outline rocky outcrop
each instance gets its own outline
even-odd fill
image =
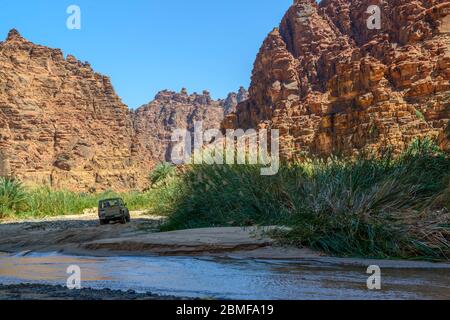
[[[70,55],[65,58],[60,50],[33,44],[22,37],[16,30],[11,30],[5,42],[0,43],[0,157],[3,174],[11,174],[29,183],[40,185],[44,184],[52,187],[83,191],[112,188],[119,190],[138,187],[139,170],[147,163],[137,163],[133,160],[138,151],[135,147],[132,114],[115,93],[109,78],[94,72],[88,63],[80,62]]]
[[[236,108],[238,104],[243,102],[247,100],[249,97],[248,92],[244,87],[240,87],[239,91],[236,94],[235,92],[229,93],[227,97],[222,103],[224,109],[225,115],[227,115],[231,113],[236,111]]]
[[[148,104],[134,111],[129,110],[115,93],[109,78],[94,72],[88,63],[79,61],[72,56],[65,57],[61,51],[34,44],[23,38],[16,30],[12,30],[5,41],[0,43],[0,175],[13,175],[29,183],[79,191],[126,190],[145,187],[148,173],[157,162],[169,160],[172,146],[170,139],[174,129],[192,129],[195,121],[203,121],[204,129],[218,128],[221,121],[223,128],[275,128],[280,130],[282,154],[286,158],[296,158],[308,153],[327,155],[332,153],[353,154],[365,148],[376,149],[391,147],[399,153],[416,137],[436,137],[443,148],[449,148],[447,127],[450,115],[450,0],[322,0],[319,5],[313,0],[296,0],[284,17],[280,25],[267,36],[256,59],[249,92],[242,88],[223,100],[213,100],[208,92],[189,94],[184,89],[180,93],[162,91]],[[369,28],[367,22],[372,13],[366,13],[371,5],[378,5],[381,13],[381,29]]]
[[[450,2],[442,0],[387,0],[383,1],[365,0],[322,0],[319,5],[313,0],[296,0],[286,13],[279,27],[273,30],[265,40],[255,61],[248,101],[239,104],[236,111],[227,116],[223,128],[275,128],[280,130],[282,151],[285,158],[296,158],[308,153],[327,155],[332,153],[353,154],[364,148],[377,149],[390,146],[399,153],[416,137],[444,137],[443,132],[450,117]],[[378,5],[381,13],[381,29],[368,28],[368,21],[373,12],[367,13],[370,5]]]
[[[203,121],[205,128],[219,128],[225,113],[224,109],[232,109],[245,98],[246,91],[242,88],[238,94],[232,93],[227,100],[213,100],[208,92],[189,95],[185,88],[179,93],[164,91],[157,94],[154,101],[134,111],[129,109],[116,94],[109,78],[95,72],[88,63],[79,61],[71,55],[64,57],[62,51],[34,44],[26,40],[15,30],[10,30],[6,41],[0,43],[0,176],[14,176],[30,185],[46,185],[54,188],[85,192],[89,191],[142,189],[146,187],[148,174],[157,163],[170,160],[172,130],[185,128],[192,130],[195,121]]]
[[[141,154],[151,155],[152,159],[158,162],[171,162],[172,143],[171,138],[176,129],[186,129],[193,133],[195,123],[201,121],[204,129],[219,129],[220,125],[224,118],[224,101],[212,99],[209,92],[205,90],[202,94],[193,93],[189,95],[186,89],[182,89],[179,93],[165,90],[158,93],[153,101],[139,108],[135,111],[134,118],[136,133],[136,139],[145,151]]]

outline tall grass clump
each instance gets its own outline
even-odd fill
[[[9,180],[0,178],[0,218],[40,218],[45,217],[81,214],[87,209],[97,208],[98,204],[100,200],[119,197],[123,199],[130,210],[146,210],[157,206],[153,204],[157,202],[156,193],[132,191],[124,193],[119,193],[111,191],[95,194],[83,193],[79,193],[63,190],[54,190],[48,187],[25,188],[21,183],[15,180]]]
[[[156,166],[151,173],[150,173],[148,178],[151,185],[153,187],[166,183],[168,179],[169,179],[175,176],[176,172],[175,168],[172,164],[168,163],[161,163]]]
[[[4,216],[12,213],[22,209],[26,207],[26,194],[25,189],[19,181],[9,178],[4,177],[0,177],[0,219]]]
[[[171,199],[172,205],[167,211],[169,215],[169,222],[164,226],[165,230],[188,228],[223,226],[235,226],[261,224],[269,222],[277,224],[285,223],[290,216],[289,204],[280,203],[281,199],[287,198],[281,185],[283,181],[276,177],[260,176],[260,167],[255,165],[215,165],[211,166],[205,165],[195,165],[188,170],[178,184],[176,197]]]
[[[314,159],[298,163],[284,164],[277,175],[270,177],[261,176],[259,166],[214,166],[200,165],[191,167],[177,184],[177,192],[166,212],[169,218],[163,230],[216,226],[287,225],[291,231],[274,234],[281,242],[315,248],[329,253],[346,256],[397,257],[421,257],[435,259],[450,258],[450,229],[449,202],[450,162],[448,154],[441,151],[429,140],[414,142],[409,149],[400,156],[394,157],[389,151],[380,156],[362,155],[355,159],[333,158],[324,160]]]
[[[311,172],[306,175],[297,190],[304,198],[296,213],[292,231],[285,234],[283,240],[300,245],[305,245],[332,253],[344,255],[353,255],[383,257],[403,257],[450,258],[450,221],[448,201],[449,192],[448,185],[450,170],[449,156],[440,151],[429,141],[416,141],[403,155],[395,159],[388,153],[380,158],[361,158],[351,162],[344,162],[335,159],[325,163],[314,163]]]
[[[97,206],[97,197],[89,194],[77,193],[62,190],[62,191],[53,190],[47,187],[40,187],[29,191],[27,195],[27,208],[24,212],[18,213],[18,215],[31,216],[35,217],[52,216],[75,214],[83,213],[84,209],[92,208]]]

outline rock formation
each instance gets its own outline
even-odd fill
[[[227,116],[223,128],[275,128],[280,130],[282,151],[285,158],[296,158],[305,153],[328,155],[332,153],[353,154],[364,148],[375,149],[391,146],[398,152],[404,149],[415,137],[445,137],[443,133],[450,117],[450,1],[438,0],[322,0],[319,5],[313,0],[296,0],[284,17],[279,27],[273,30],[265,40],[255,61],[248,101],[239,104],[236,111]],[[380,10],[381,29],[374,29],[373,19],[376,9],[370,5],[377,5]]]
[[[137,187],[138,170],[145,166],[145,163],[134,163],[133,158],[138,151],[135,147],[133,131],[132,114],[115,93],[109,78],[94,72],[88,63],[80,62],[70,55],[65,58],[60,50],[33,44],[22,37],[16,30],[11,30],[5,42],[0,43],[0,145],[2,165],[3,170],[29,183],[82,191],[112,188],[120,190]]]
[[[152,159],[158,162],[171,161],[172,144],[171,139],[173,132],[178,129],[186,129],[193,132],[195,122],[201,121],[204,129],[220,129],[220,125],[224,118],[224,101],[220,100],[216,101],[211,98],[209,92],[204,90],[202,94],[196,93],[189,95],[186,89],[182,89],[180,93],[165,90],[158,93],[152,102],[139,108],[135,112],[134,120],[136,131],[136,138],[146,151],[143,154],[151,155]],[[233,108],[237,105],[237,101],[228,101],[227,108]],[[234,92],[228,96],[238,96]]]
[[[245,101],[249,98],[248,93],[248,92],[244,87],[240,87],[239,91],[237,93],[233,92],[229,94],[228,95],[227,97],[222,103],[225,112],[225,116],[231,113],[236,111],[236,108],[238,104]]]
[[[217,128],[222,124],[223,128],[274,128],[280,130],[282,151],[285,158],[301,157],[305,152],[321,155],[334,153],[353,154],[364,148],[378,149],[389,146],[399,153],[416,137],[435,137],[443,148],[448,148],[450,104],[450,0],[322,0],[319,5],[313,0],[296,0],[284,17],[279,27],[273,30],[265,40],[255,61],[250,90],[240,89],[238,93],[232,93],[224,100],[213,100],[207,91],[200,94],[190,94],[184,89],[179,93],[164,91],[157,94],[155,100],[134,111],[129,110],[115,93],[109,78],[94,72],[88,63],[80,62],[70,55],[65,58],[61,51],[34,44],[24,39],[16,30],[12,30],[5,41],[0,43],[0,175],[13,175],[29,183],[79,191],[126,190],[145,187],[148,173],[157,162],[169,160],[172,130],[186,128],[192,131],[195,121],[203,121],[204,129]],[[380,8],[381,29],[375,29],[372,19]]]
[[[156,163],[169,160],[172,130],[187,128],[191,130],[195,121],[203,121],[206,128],[219,128],[225,113],[224,108],[232,109],[245,98],[246,91],[242,88],[238,94],[233,93],[228,96],[237,98],[214,101],[206,90],[201,94],[188,95],[185,88],[179,93],[165,91],[159,92],[154,101],[134,111],[130,110],[115,93],[109,78],[94,72],[88,63],[81,62],[70,55],[65,58],[61,50],[40,46],[26,40],[15,30],[11,30],[5,42],[0,42],[0,176],[14,176],[30,185],[46,185],[53,188],[77,191],[99,191],[111,189],[119,191],[146,188],[148,174]]]

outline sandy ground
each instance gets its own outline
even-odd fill
[[[50,251],[59,251],[63,252],[78,248],[85,243],[98,240],[112,238],[119,238],[146,234],[157,231],[159,225],[163,222],[163,217],[151,217],[144,215],[144,212],[132,212],[132,222],[125,225],[119,224],[112,224],[100,226],[97,215],[94,210],[88,210],[85,214],[81,215],[65,216],[40,219],[20,220],[4,220],[0,222],[0,233],[2,236],[0,240],[0,251],[10,252],[31,251],[47,252]]]
[[[95,212],[89,210],[86,214],[34,220],[10,221],[1,221],[0,226],[0,251],[9,252],[22,252],[26,251],[47,252],[54,251],[63,253],[95,255],[97,256],[124,255],[189,255],[219,253],[241,251],[250,251],[272,245],[272,240],[264,235],[268,228],[216,228],[176,231],[163,233],[158,233],[158,227],[165,221],[163,217],[148,216],[143,212],[131,212],[132,222],[124,225],[119,223],[101,226]]]
[[[326,256],[313,250],[277,246],[266,234],[272,227],[258,228],[209,228],[159,233],[158,228],[165,218],[148,216],[143,212],[131,212],[132,222],[125,225],[120,224],[100,225],[95,210],[89,210],[83,215],[16,221],[0,221],[0,252],[20,253],[25,256],[31,252],[57,252],[71,255],[106,256],[206,256],[239,259],[248,259],[313,260],[321,264],[361,266],[376,265],[387,268],[402,269],[422,269],[439,271],[450,270],[450,263],[432,263],[428,262],[357,259],[345,259]],[[120,291],[87,289],[71,291],[66,288],[57,286],[28,284],[0,285],[0,300],[148,300],[180,299],[176,297],[159,296],[151,293],[139,294],[132,291],[124,292]]]
[[[1,221],[0,226],[0,251],[14,253],[21,252],[25,254],[32,251],[39,252],[56,252],[68,254],[98,256],[151,256],[155,255],[170,256],[193,256],[197,255],[244,259],[274,259],[285,260],[294,259],[299,260],[303,259],[316,260],[339,265],[359,265],[364,266],[375,264],[381,267],[398,268],[429,268],[450,269],[450,263],[435,263],[415,261],[405,261],[377,260],[329,257],[317,252],[305,248],[279,247],[266,234],[273,227],[225,228],[210,228],[158,233],[158,227],[165,221],[163,217],[148,216],[143,212],[131,212],[132,222],[125,225],[120,224],[100,225],[95,210],[89,210],[83,215],[68,216],[35,220],[11,221]]]

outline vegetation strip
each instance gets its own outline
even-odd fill
[[[284,164],[278,175],[271,177],[260,176],[259,166],[243,165],[195,165],[178,170],[165,164],[158,167],[149,177],[153,186],[148,192],[121,194],[131,209],[147,209],[149,214],[166,215],[168,220],[161,230],[173,230],[212,227],[263,225],[281,225],[290,227],[271,235],[282,243],[309,247],[340,256],[358,256],[380,258],[421,258],[435,260],[448,260],[450,256],[450,163],[449,154],[442,151],[429,141],[415,141],[406,152],[396,158],[388,150],[380,156],[362,155],[355,159],[333,157],[325,160],[317,159],[307,159],[299,163]],[[111,196],[111,192],[99,195],[79,194],[42,188],[33,190],[25,189],[20,182],[3,178],[0,182],[0,203],[1,215],[6,217],[38,216],[79,213],[85,209],[95,207],[99,199]]]

